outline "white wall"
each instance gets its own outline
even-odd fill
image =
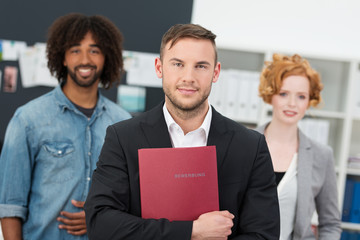
[[[194,0],[192,22],[200,24],[214,32],[217,36],[217,45],[222,47],[241,48],[275,51],[326,56],[333,57],[360,59],[360,0],[303,0],[299,1],[287,0]]]

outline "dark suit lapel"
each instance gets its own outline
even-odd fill
[[[164,103],[157,105],[154,109],[153,109],[149,111],[146,115],[144,119],[140,124],[146,138],[151,149],[152,148],[171,148],[172,146],[169,134],[166,123],[164,117],[162,108]]]
[[[210,146],[215,145],[216,147],[217,157],[218,169],[220,170],[229,146],[232,136],[232,132],[228,131],[226,123],[223,116],[217,112],[213,107],[212,110],[212,117],[208,139],[208,141],[207,145]]]

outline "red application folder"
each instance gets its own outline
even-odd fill
[[[219,210],[218,185],[217,171],[216,150],[215,146],[208,146],[204,147],[178,148],[164,148],[142,149],[138,150],[139,158],[139,169],[140,187],[142,218],[155,218],[153,219],[165,218],[171,221],[177,220],[182,221],[188,221],[195,220],[202,214],[207,212]]]

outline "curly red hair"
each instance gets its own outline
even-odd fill
[[[320,93],[323,87],[319,73],[312,68],[307,60],[303,58],[299,55],[295,53],[292,57],[279,54],[273,54],[273,61],[266,61],[263,69],[260,76],[259,96],[263,98],[264,102],[271,104],[272,99],[273,95],[275,95],[279,93],[284,79],[289,76],[296,75],[301,75],[307,77],[309,80],[310,85],[309,98],[310,98],[309,105],[315,107],[322,101]]]

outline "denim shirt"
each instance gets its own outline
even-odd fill
[[[60,85],[50,92],[32,101],[17,109],[7,128],[5,140],[0,158],[0,218],[7,217],[18,217],[23,219],[23,239],[87,239],[87,235],[77,236],[68,234],[66,230],[59,229],[57,225],[62,224],[55,219],[60,216],[60,211],[77,212],[84,210],[74,207],[70,200],[85,201],[91,182],[91,178],[103,144],[107,126],[116,122],[130,118],[129,114],[114,103],[99,94],[97,105],[90,120],[76,108],[63,93]]]

